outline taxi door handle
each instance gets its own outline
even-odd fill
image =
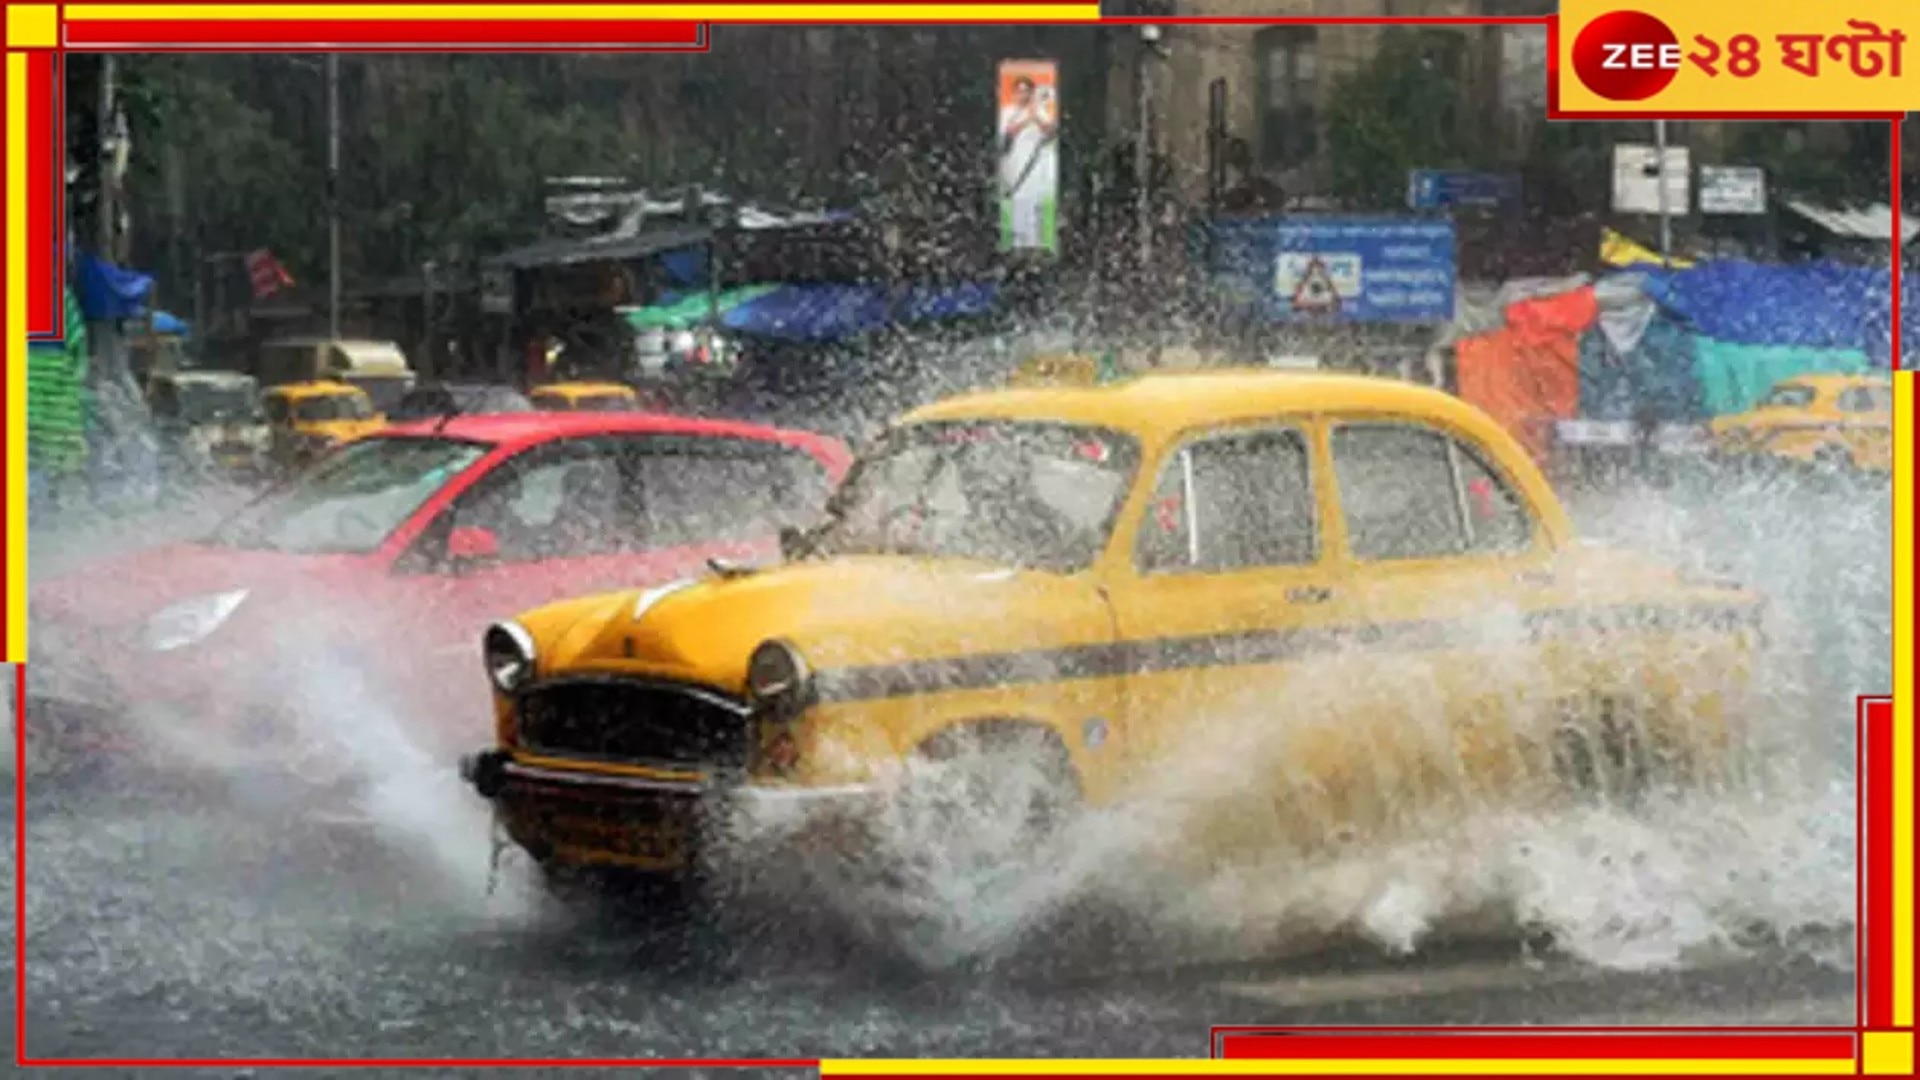
[[[1301,586],[1287,590],[1286,597],[1290,603],[1321,603],[1329,601],[1332,597],[1332,590],[1322,586]]]

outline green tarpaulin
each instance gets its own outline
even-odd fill
[[[1763,345],[1737,344],[1698,335],[1695,346],[1695,365],[1703,392],[1705,409],[1713,417],[1747,412],[1778,382],[1800,375],[1814,373],[1859,373],[1870,368],[1867,356],[1859,350],[1822,348],[1792,345]]]
[[[637,330],[687,328],[701,323],[717,310],[722,313],[779,289],[777,285],[751,285],[721,292],[716,299],[706,293],[691,294],[670,303],[641,308],[624,309],[621,313],[631,327]]]
[[[65,297],[65,337],[62,343],[30,343],[28,350],[27,389],[28,456],[30,468],[48,474],[65,473],[82,469],[86,463],[85,382],[88,348],[84,317],[78,301],[69,288]]]

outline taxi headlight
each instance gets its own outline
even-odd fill
[[[516,622],[509,621],[491,625],[483,634],[483,657],[490,682],[499,692],[510,695],[526,685],[533,678],[535,663],[535,651],[532,637],[525,628]]]
[[[770,640],[758,646],[750,658],[747,674],[747,689],[755,709],[773,719],[789,719],[799,714],[810,702],[812,690],[812,675],[802,656],[788,642]]]

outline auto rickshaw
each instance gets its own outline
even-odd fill
[[[369,397],[375,410],[383,412],[394,408],[405,393],[415,385],[416,377],[403,351],[391,341],[367,339],[336,339],[297,337],[272,340],[259,347],[255,362],[256,372],[263,387],[314,381],[337,381],[361,388]]]
[[[155,371],[147,381],[147,401],[162,434],[181,461],[236,479],[255,477],[269,448],[270,434],[263,413],[256,379],[244,373],[209,369]]]

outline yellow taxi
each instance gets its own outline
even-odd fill
[[[1739,464],[1806,464],[1833,472],[1887,473],[1891,471],[1892,386],[1888,377],[1856,374],[1811,374],[1787,379],[1773,386],[1750,412],[1718,418],[1711,425],[1715,446],[1723,456]]]
[[[1049,386],[1089,386],[1112,380],[1118,375],[1117,365],[1111,354],[1060,353],[1042,353],[1029,358],[1015,368],[1008,385],[1019,388],[1033,388]]]
[[[1628,552],[1577,543],[1565,511],[1524,449],[1485,413],[1444,392],[1389,378],[1244,370],[1139,376],[1100,386],[1003,389],[946,400],[901,417],[857,462],[815,528],[783,536],[784,564],[761,568],[716,564],[705,578],[575,599],[521,613],[486,630],[481,649],[496,699],[496,745],[463,759],[463,772],[517,843],[545,867],[682,871],[696,866],[713,836],[776,825],[808,859],[866,855],[879,817],[904,810],[944,823],[914,841],[997,874],[1032,864],[1081,808],[1180,804],[1179,848],[1209,860],[1421,827],[1451,810],[1519,808],[1697,780],[1728,763],[1765,602],[1757,593]],[[969,829],[990,807],[1015,807],[1019,827],[985,837]]]
[[[356,386],[327,379],[271,386],[260,396],[268,427],[269,460],[281,468],[296,467],[312,460],[333,447],[386,427],[385,417],[376,412],[368,394]]]
[[[548,384],[531,390],[529,397],[536,409],[543,411],[598,411],[602,412],[633,411],[640,409],[639,396],[634,388],[618,383],[581,381]]]

